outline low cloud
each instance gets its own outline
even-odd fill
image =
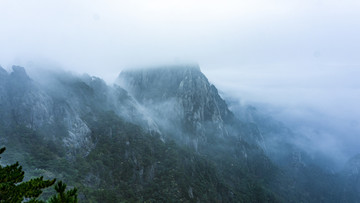
[[[333,159],[339,163],[343,163],[352,156],[359,153],[360,143],[358,142],[360,133],[360,111],[357,107],[360,96],[360,82],[356,79],[359,74],[359,70],[357,66],[343,66],[313,65],[301,66],[281,66],[265,68],[256,67],[252,69],[246,68],[242,70],[233,71],[227,70],[215,70],[207,71],[210,80],[217,85],[219,89],[224,90],[224,94],[233,96],[240,99],[243,105],[254,105],[262,112],[284,123],[296,133],[304,137],[303,141],[297,143],[311,152],[321,153]]]

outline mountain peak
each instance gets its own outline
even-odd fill
[[[191,132],[202,136],[206,134],[206,123],[215,123],[217,134],[222,135],[226,134],[223,121],[232,119],[232,114],[229,110],[225,101],[220,96],[215,86],[209,83],[208,79],[200,70],[199,65],[183,65],[181,66],[166,66],[154,68],[140,69],[131,70],[122,72],[119,76],[117,83],[129,92],[136,100],[150,108],[158,103],[163,103],[169,101],[175,101],[172,105],[172,109],[181,109],[181,114],[184,119],[184,125]],[[162,111],[158,109],[157,111]]]
[[[20,80],[30,80],[30,78],[27,74],[24,67],[18,66],[14,66],[16,65],[12,66],[12,68],[13,72],[11,72],[11,76],[12,76]]]

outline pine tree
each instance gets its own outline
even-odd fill
[[[69,190],[65,193],[66,188],[66,184],[65,184],[61,181],[59,181],[55,186],[55,190],[56,190],[58,194],[53,196],[49,199],[48,203],[77,203],[77,190],[76,188]]]
[[[43,180],[43,177],[36,178],[25,182],[22,182],[24,178],[24,172],[18,162],[14,164],[10,165],[4,167],[0,165],[0,203],[5,202],[15,202],[13,203],[21,202],[24,200],[29,200],[29,202],[43,202],[35,199],[41,195],[43,189],[49,187],[55,183],[56,179],[50,180]],[[4,152],[6,148],[0,148],[0,155]]]

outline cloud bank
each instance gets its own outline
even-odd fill
[[[194,61],[198,62],[210,80],[226,92],[241,97],[242,101],[272,104],[271,112],[288,121],[291,117],[297,124],[326,132],[325,138],[313,136],[315,145],[321,146],[321,140],[335,140],[329,146],[340,148],[348,154],[359,153],[356,149],[360,147],[359,134],[360,111],[357,107],[360,100],[360,94],[358,78],[360,67],[360,20],[360,2],[353,0],[314,0],[296,0],[292,1],[278,0],[206,0],[191,1],[187,0],[152,0],[115,1],[85,0],[74,1],[68,0],[56,0],[52,1],[38,0],[0,0],[0,65],[8,69],[14,64],[29,68],[42,67],[59,67],[79,73],[85,72],[105,79],[108,83],[112,83],[123,68],[148,64]]]

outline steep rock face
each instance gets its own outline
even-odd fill
[[[234,117],[228,109],[224,100],[219,96],[216,88],[210,84],[206,77],[202,74],[198,66],[172,66],[170,67],[165,67],[142,69],[123,71],[117,80],[117,84],[125,88],[139,103],[152,110],[160,114],[166,114],[160,112],[172,112],[176,118],[182,118],[180,122],[185,133],[192,134],[201,138],[205,139],[208,130],[220,137],[229,135],[225,127],[225,122],[229,122]]]

